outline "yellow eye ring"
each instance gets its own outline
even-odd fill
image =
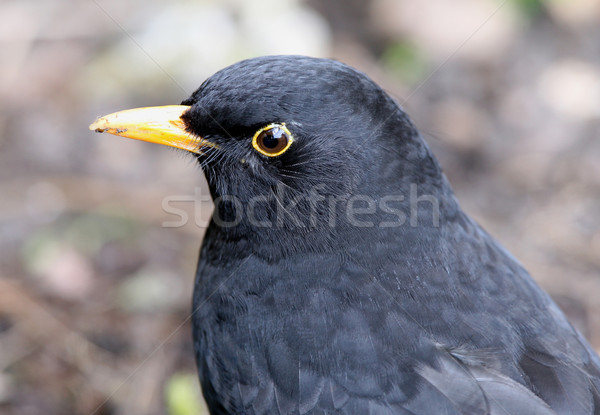
[[[285,123],[272,123],[258,130],[254,135],[252,140],[252,144],[255,150],[264,155],[270,157],[276,157],[286,152],[289,148],[294,140],[292,135],[285,125]]]

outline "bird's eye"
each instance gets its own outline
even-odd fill
[[[293,141],[292,135],[283,123],[281,124],[270,124],[258,130],[253,137],[252,144],[255,149],[262,154],[271,157],[279,156],[288,150]]]

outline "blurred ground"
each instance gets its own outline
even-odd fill
[[[243,58],[270,53],[297,53],[338,58],[368,73],[403,103],[440,159],[464,207],[521,260],[540,284],[551,293],[597,349],[600,345],[600,3],[596,0],[431,0],[426,3],[406,0],[258,1],[127,1],[5,0],[0,3],[0,393],[1,414],[152,414],[191,415],[201,413],[188,321],[195,260],[211,203],[179,203],[192,219],[185,227],[162,226],[174,218],[161,207],[165,196],[182,195],[191,200],[204,192],[204,180],[198,168],[180,153],[153,145],[90,133],[86,126],[99,115],[130,107],[178,103],[214,71]]]

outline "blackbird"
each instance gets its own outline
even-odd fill
[[[436,159],[402,108],[366,75],[337,61],[297,56],[267,56],[242,61],[215,73],[180,105],[129,110],[102,117],[89,127],[94,130],[169,145],[194,154],[206,175],[215,209],[201,248],[193,297],[193,336],[199,379],[211,414],[412,414],[416,415],[551,414],[600,414],[600,360],[592,348],[514,257],[462,211]]]

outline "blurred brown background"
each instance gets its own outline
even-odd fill
[[[600,4],[598,0],[427,0],[336,0],[328,2],[291,0],[229,1],[3,0],[0,5],[0,412],[4,414],[149,414],[194,415],[203,413],[195,372],[188,316],[197,253],[211,203],[191,201],[205,193],[202,173],[190,158],[163,147],[92,133],[86,128],[97,116],[131,107],[178,103],[214,71],[244,58],[265,54],[294,53],[337,58],[369,74],[405,106],[440,159],[464,207],[520,259],[536,279],[551,294],[598,349],[600,342]],[[179,194],[191,200],[176,205],[189,213],[191,219],[185,227],[163,226],[175,218],[161,207],[165,197]]]

